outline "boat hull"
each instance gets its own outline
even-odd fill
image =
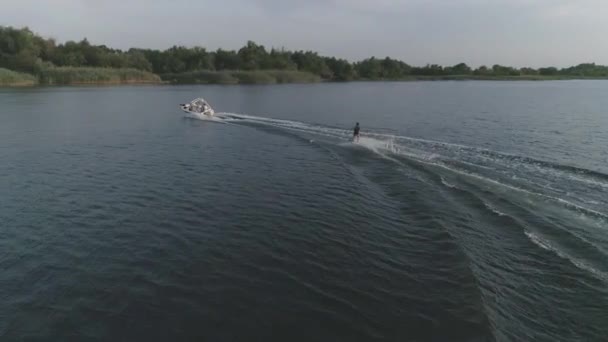
[[[215,113],[212,109],[208,109],[202,112],[193,111],[188,108],[187,106],[180,106],[183,112],[194,115],[198,115],[213,116],[215,115]]]

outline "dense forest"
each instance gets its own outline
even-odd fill
[[[311,51],[290,51],[272,48],[268,49],[251,41],[238,50],[223,50],[209,51],[203,47],[174,46],[165,50],[142,49],[132,48],[126,51],[111,48],[104,45],[93,45],[86,38],[78,42],[70,41],[59,44],[54,40],[41,37],[27,28],[0,27],[0,68],[6,69],[3,74],[34,76],[42,84],[60,84],[96,82],[157,82],[161,79],[178,83],[244,83],[305,82],[320,81],[436,79],[462,78],[467,79],[496,79],[599,78],[608,77],[608,67],[589,63],[562,69],[552,67],[538,68],[516,68],[502,65],[482,66],[474,69],[464,63],[448,66],[435,65],[412,66],[402,61],[387,57],[381,58],[372,57],[352,63],[344,59],[323,56]]]

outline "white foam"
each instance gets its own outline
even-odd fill
[[[369,149],[375,152],[377,152],[381,150],[389,150],[390,148],[387,142],[372,138],[364,136],[362,136],[356,143]]]
[[[202,114],[194,113],[188,113],[184,115],[185,117],[204,121],[211,121],[215,122],[226,123],[226,119],[221,117],[215,116],[210,116]]]
[[[608,219],[608,214],[603,213],[571,202],[565,199],[544,194],[528,190],[504,183],[473,173],[467,172],[449,167],[442,163],[426,163],[428,164],[442,168],[453,172],[480,180],[505,188],[515,191],[542,198],[548,199],[552,201],[558,202],[569,208],[574,209],[584,214],[592,214],[604,220]]]
[[[590,273],[597,278],[604,281],[608,282],[608,274],[596,269],[583,260],[573,257],[567,253],[560,249],[552,243],[546,239],[538,235],[528,231],[524,231],[525,235],[535,244],[540,247],[546,250],[550,251],[554,253],[560,257],[571,262],[575,266],[580,269]]]
[[[585,183],[589,185],[594,186],[600,187],[606,189],[608,189],[608,183],[597,180],[581,177],[575,174],[567,174],[566,176],[572,180],[573,180]]]
[[[366,131],[363,136],[385,141],[404,141],[417,142],[436,147],[451,148],[457,151],[471,151],[476,152],[475,157],[504,165],[512,165],[515,163],[532,167],[538,170],[541,169],[545,172],[563,175],[575,180],[604,188],[608,188],[608,183],[598,180],[593,177],[590,178],[581,176],[564,170],[560,170],[531,161],[525,162],[527,158],[513,154],[495,151],[485,148],[470,146],[462,144],[445,142],[428,139],[410,137],[392,134],[380,133],[370,131]],[[341,129],[309,124],[301,122],[289,120],[275,119],[236,113],[219,113],[226,115],[258,122],[265,122],[284,127],[301,128],[311,133],[320,132],[330,133],[340,137],[349,137],[352,131]],[[459,160],[460,162],[483,168],[488,166],[476,164],[463,160]]]
[[[386,153],[387,149],[390,149],[390,145],[387,142],[372,138],[366,137],[360,137],[358,141],[351,144],[351,146],[359,146],[367,149],[373,152],[383,158],[394,162],[399,164],[399,161],[391,157]]]
[[[456,188],[456,186],[450,183],[442,176],[440,176],[441,181],[446,187],[451,188]]]
[[[582,175],[571,171],[559,169],[543,165],[539,163],[522,162],[515,159],[506,160],[503,158],[495,158],[487,156],[480,156],[482,158],[504,166],[511,167],[515,164],[519,167],[525,168],[531,172],[544,174],[551,177],[560,179],[565,177],[572,181],[583,183],[588,186],[608,189],[608,182],[603,181],[591,176],[582,176]]]
[[[534,243],[538,246],[546,250],[553,251],[555,252],[550,244],[533,233],[532,233],[528,231],[524,231],[525,235]],[[560,254],[559,252],[558,255]]]
[[[485,207],[499,216],[508,216],[508,215],[500,211],[496,208],[490,204],[484,201],[483,202],[483,203]]]

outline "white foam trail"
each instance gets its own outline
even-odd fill
[[[446,165],[440,161],[434,162],[435,157],[422,157],[418,154],[409,153],[405,149],[395,146],[393,141],[384,141],[367,137],[360,137],[360,144],[367,147],[370,150],[380,155],[384,158],[398,162],[398,161],[387,156],[384,151],[408,157],[417,161],[428,165],[442,168],[458,174],[473,178],[504,188],[514,191],[524,193],[531,196],[547,199],[554,202],[560,203],[566,207],[577,211],[584,216],[591,214],[604,223],[608,218],[608,214],[579,205],[565,199],[525,189],[498,181],[472,172],[468,172],[453,168]],[[508,216],[501,212],[489,204],[484,202],[487,208],[500,216]],[[453,184],[448,183],[442,176],[441,179],[442,183],[448,187],[455,188]]]
[[[544,166],[538,163],[534,163],[518,162],[519,167],[523,167],[532,172],[537,173],[541,173],[556,178],[560,178],[565,177],[573,181],[583,183],[589,186],[608,189],[608,183],[597,179],[593,177],[583,177],[571,171],[562,170]],[[494,163],[509,167],[513,165],[514,161],[512,160],[504,160],[504,158],[494,158],[487,156],[481,156],[479,157]]]
[[[384,153],[383,154],[384,150],[391,148],[389,143],[375,139],[366,137],[360,137],[359,141],[352,144],[352,146],[360,146],[365,148],[375,153],[381,157],[399,164],[400,162]]]
[[[517,160],[523,160],[527,158],[502,152],[497,152],[489,149],[426,139],[409,137],[391,134],[369,132],[365,132],[365,137],[391,141],[396,146],[395,141],[404,141],[419,142],[436,147],[449,148],[456,148],[455,152],[473,151],[475,158],[482,159],[505,166],[512,167]],[[347,130],[316,125],[312,125],[296,121],[266,118],[242,114],[223,113],[227,115],[256,122],[265,123],[280,127],[291,129],[299,129],[308,133],[350,138],[351,130]],[[608,183],[593,179],[582,177],[563,170],[558,170],[550,167],[546,167],[536,163],[528,163],[521,161],[517,164],[534,169],[535,172],[542,172],[558,176],[566,176],[573,180],[604,188],[608,188]],[[480,168],[493,169],[490,167],[465,160],[459,158],[459,162]]]
[[[522,157],[497,152],[486,149],[458,144],[441,142],[425,139],[408,137],[389,134],[367,132],[360,137],[359,145],[363,146],[376,153],[384,158],[397,161],[386,154],[388,153],[401,155],[425,164],[440,168],[489,183],[504,188],[557,202],[565,206],[585,214],[592,214],[604,220],[608,220],[608,214],[584,207],[562,198],[556,197],[525,189],[498,181],[472,172],[463,171],[449,166],[441,162],[442,156],[436,153],[430,153],[395,144],[398,140],[421,142],[437,146],[457,148],[458,150],[478,152],[488,152],[493,155],[504,155],[512,164],[514,159],[522,159]],[[351,140],[351,130],[334,128],[295,121],[269,118],[235,113],[217,113],[216,116],[224,118],[235,118],[253,123],[263,124],[284,129],[345,140]],[[505,163],[499,158],[491,158],[486,155],[479,155],[474,156],[481,158],[486,158],[495,162]],[[476,164],[464,161],[473,166],[484,167]],[[553,171],[560,171],[551,169]]]
[[[507,184],[471,172],[467,172],[450,167],[440,162],[431,162],[415,157],[414,159],[422,163],[444,169],[456,173],[473,178],[515,191],[524,193],[558,202],[569,208],[574,209],[584,214],[586,213],[590,213],[604,220],[608,220],[608,214],[603,213],[589,208],[584,207],[561,198],[548,195],[532,191]]]
[[[479,168],[489,170],[497,170],[491,167],[474,163],[463,160],[458,160],[458,162],[463,164],[471,166],[475,168]]]
[[[420,138],[409,137],[391,134],[371,132],[367,131],[363,136],[379,139],[388,140],[394,142],[399,140],[424,143],[429,145],[456,148],[456,151],[460,150],[465,151],[484,152],[475,156],[478,158],[484,159],[507,166],[511,165],[516,161],[523,165],[527,165],[530,167],[539,168],[547,172],[553,172],[556,174],[564,175],[572,179],[602,187],[608,188],[608,183],[592,179],[584,178],[563,170],[558,170],[547,166],[543,166],[541,163],[525,162],[527,158],[509,153],[499,152],[484,148]],[[271,123],[283,127],[299,128],[311,133],[319,132],[320,131],[333,134],[337,136],[343,136],[350,137],[351,131],[347,130],[316,125],[307,124],[302,122],[287,120],[267,118],[243,114],[231,113],[220,113],[225,115],[253,121]],[[459,160],[459,162],[482,168],[488,168],[487,166],[476,164],[463,160]]]
[[[355,143],[362,146],[363,146],[375,152],[379,152],[381,150],[386,150],[391,151],[391,147],[388,142],[383,141],[367,137],[360,137],[359,141]]]
[[[496,180],[481,176],[477,174],[473,173],[466,172],[449,167],[441,163],[427,163],[429,164],[440,167],[453,172],[487,182],[502,187],[515,191],[525,193],[530,195],[547,199],[558,202],[569,208],[574,209],[584,214],[589,213],[599,217],[603,220],[608,219],[608,214],[603,213],[589,208],[584,207],[561,198],[548,195],[524,189],[511,185],[500,182]]]
[[[262,124],[284,129],[287,129],[300,132],[335,138],[350,138],[351,134],[348,130],[332,128],[317,125],[313,125],[295,121],[276,119],[266,118],[242,114],[226,113],[218,113],[219,116],[230,118],[236,118],[248,122]]]
[[[457,188],[456,186],[450,183],[442,176],[440,176],[441,182],[446,186],[449,188]]]
[[[547,242],[536,235],[528,231],[524,231],[525,235],[534,243],[538,246],[546,250],[553,251],[555,251],[553,249]],[[558,255],[560,254],[562,253],[558,253]]]
[[[608,274],[599,270],[598,270],[591,266],[586,262],[577,258],[572,257],[567,253],[558,248],[550,242],[543,238],[538,235],[528,231],[524,231],[525,235],[535,244],[540,247],[546,250],[550,251],[554,253],[560,257],[567,260],[580,269],[586,271],[590,273],[597,278],[606,282],[608,282]]]
[[[204,114],[191,113],[187,113],[183,116],[185,117],[204,121],[210,121],[223,123],[227,123],[225,119],[221,117],[204,115]]]
[[[572,174],[567,174],[566,176],[572,180],[578,181],[581,182],[588,184],[592,186],[597,186],[606,189],[608,189],[608,183],[603,182],[596,180],[580,177],[576,175]],[[560,173],[564,174],[564,171]]]
[[[484,201],[483,202],[483,203],[485,207],[499,216],[508,216],[508,215],[500,211],[490,204]]]

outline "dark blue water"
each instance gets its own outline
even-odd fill
[[[0,91],[0,341],[605,341],[608,331],[608,81],[565,81],[561,82],[439,82],[253,86],[43,88]],[[177,105],[203,95],[220,114],[217,122],[182,116]],[[363,126],[360,144],[349,143],[350,129],[356,120]]]

